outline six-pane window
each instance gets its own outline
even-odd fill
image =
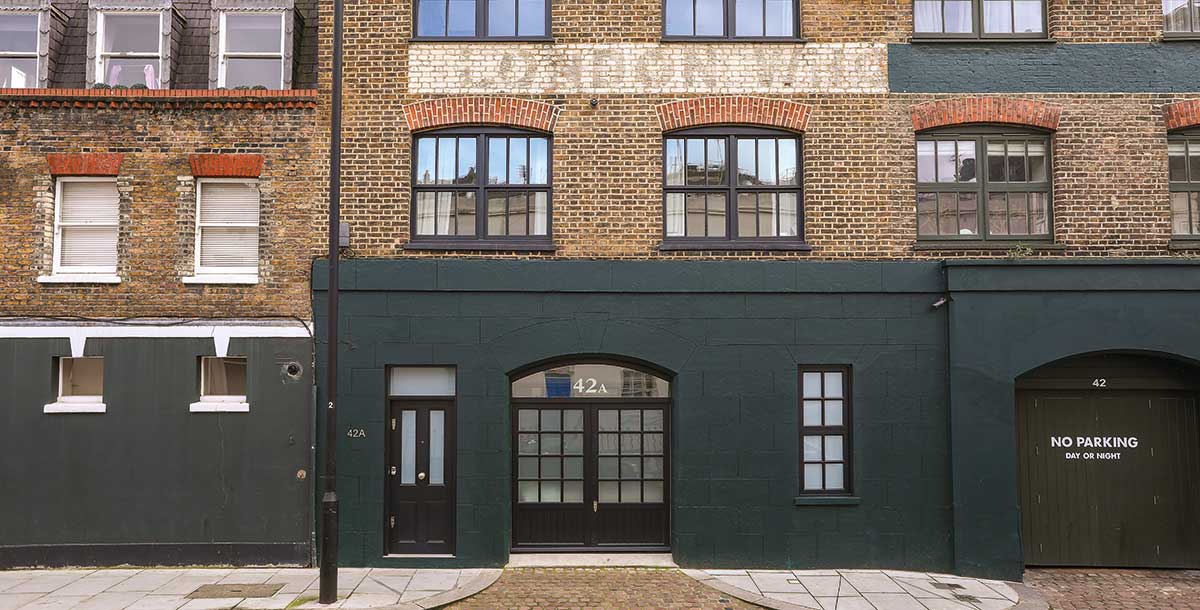
[[[416,36],[435,38],[543,38],[549,35],[549,0],[416,0]]]
[[[260,198],[257,184],[251,181],[229,181],[205,180],[198,183],[196,274],[238,274],[255,275],[258,270]]]
[[[850,455],[850,392],[849,369],[845,367],[807,367],[801,370],[801,488],[803,494],[848,494],[851,490]]]
[[[1167,34],[1186,34],[1191,35],[1200,34],[1200,0],[1163,0],[1164,29]]]
[[[54,272],[72,274],[79,273],[116,274],[119,218],[119,197],[116,181],[110,180],[59,178],[57,185],[57,200],[55,220]]]
[[[1189,136],[1185,135],[1175,136],[1169,140],[1169,179],[1172,210],[1172,233],[1177,236],[1192,238],[1200,237],[1200,132]]]
[[[918,194],[917,199],[918,235],[923,238],[999,239],[1028,238],[1049,239],[1051,231],[1050,144],[1047,135],[1031,134],[956,134],[919,136],[917,143]]]
[[[0,88],[35,88],[39,86],[38,65],[38,15],[34,13],[0,13]]]
[[[981,38],[1005,37],[1043,38],[1046,34],[1045,0],[914,0],[914,30],[917,36]]]
[[[101,47],[96,59],[98,63],[97,82],[113,86],[119,85],[130,86],[143,85],[151,90],[161,88],[161,16],[157,13],[99,13],[99,36]]]
[[[264,86],[271,90],[283,88],[284,58],[284,14],[275,12],[262,13],[223,12],[221,16],[219,86],[228,88]]]
[[[732,134],[728,131],[698,130],[672,134],[666,138],[664,163],[665,183],[665,235],[667,239],[747,240],[774,239],[798,240],[801,233],[801,144],[798,136],[765,130],[742,129]]]
[[[796,0],[665,0],[664,13],[664,33],[666,37],[729,38],[793,38],[798,36],[798,9]]]
[[[463,239],[501,238],[511,240],[546,241],[550,232],[550,139],[545,136],[512,130],[491,130],[483,133],[446,132],[416,138],[414,189],[414,236]]]

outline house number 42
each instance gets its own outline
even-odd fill
[[[1107,379],[1103,378],[1097,378],[1092,382],[1092,386],[1096,388],[1107,388]]]

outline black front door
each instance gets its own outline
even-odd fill
[[[513,550],[587,549],[619,549],[663,550],[669,545],[669,402],[665,400],[625,400],[569,399],[514,401],[512,417],[514,525]]]
[[[395,400],[391,402],[388,426],[388,457],[387,472],[389,507],[386,526],[389,554],[451,554],[453,550],[454,522],[454,493],[455,419],[452,401],[423,400],[419,401]]]

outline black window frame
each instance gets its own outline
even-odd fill
[[[805,240],[805,205],[804,134],[781,129],[739,126],[709,126],[664,132],[661,147],[662,226],[660,250],[721,250],[754,251],[788,250],[807,251],[812,249]],[[737,185],[737,141],[739,137],[794,139],[796,143],[798,184],[794,186]],[[675,138],[724,138],[726,143],[726,180],[723,184],[691,186],[686,185],[667,185],[667,141]],[[797,232],[796,236],[738,237],[738,192],[750,192],[795,193],[797,198]],[[723,192],[726,196],[725,237],[668,236],[668,195],[689,192]]]
[[[493,36],[488,33],[488,0],[473,0],[475,4],[475,34],[471,36],[449,36],[421,35],[418,30],[420,22],[419,15],[421,0],[413,0],[411,41],[456,42],[489,41],[512,41],[517,42],[540,41],[553,41],[552,22],[552,6],[553,0],[545,0],[544,34],[532,36]],[[519,0],[515,0],[517,5],[519,15]],[[445,0],[448,6],[449,0]]]
[[[915,187],[914,212],[917,243],[985,242],[991,244],[1031,244],[1038,245],[1053,244],[1055,237],[1054,167],[1055,154],[1053,133],[1047,130],[1024,127],[1002,126],[976,126],[929,130],[917,133],[914,142],[914,179]],[[990,189],[992,182],[988,179],[987,148],[988,141],[1033,140],[1042,139],[1045,144],[1046,179],[1045,184],[1028,182],[1020,183],[1004,182],[1002,187]],[[1047,204],[1047,234],[991,235],[988,223],[988,195],[994,192],[1013,193],[1045,193]],[[920,194],[941,192],[977,193],[977,233],[968,235],[923,235],[920,231]],[[976,182],[921,182],[919,174],[919,149],[921,141],[972,140],[976,142]]]
[[[1191,29],[1186,31],[1170,30],[1166,29],[1166,13],[1162,13],[1163,40],[1200,40],[1200,0],[1188,0],[1188,4],[1187,8]]]
[[[764,36],[736,36],[736,0],[721,0],[723,4],[723,25],[724,33],[720,35],[695,35],[667,34],[667,0],[661,0],[661,32],[663,41],[698,42],[718,42],[739,41],[762,42],[805,42],[802,33],[802,0],[791,0],[793,5],[793,34],[784,36],[766,36],[764,27]],[[693,0],[693,32],[695,29],[695,4],[697,0]]]
[[[798,370],[797,384],[798,444],[798,477],[799,497],[853,497],[855,489],[853,459],[853,394],[852,367],[848,365],[801,365]],[[826,426],[823,420],[821,426],[807,426],[804,421],[804,404],[806,400],[820,400],[822,404],[822,420],[824,417],[824,403],[828,400],[837,400],[826,396],[824,389],[825,373],[841,373],[843,382],[842,393],[843,411],[842,424],[838,426]],[[822,483],[825,478],[824,465],[839,463],[843,465],[843,489],[805,489],[805,464],[822,464]],[[804,456],[804,440],[805,436],[820,436],[822,440],[822,460],[818,462],[807,462]],[[842,458],[841,462],[834,460],[830,461],[824,460],[825,437],[841,435],[843,439]],[[804,377],[805,373],[817,373],[821,375],[822,395],[819,399],[806,397],[804,391]]]
[[[1169,132],[1168,137],[1168,181],[1169,199],[1173,199],[1174,193],[1189,193],[1189,197],[1200,197],[1200,175],[1192,176],[1190,159],[1192,150],[1200,151],[1200,128],[1190,128]],[[1171,180],[1169,165],[1170,161],[1170,145],[1178,143],[1184,144],[1184,167],[1189,179],[1184,181],[1177,181]],[[1170,209],[1171,239],[1175,242],[1195,242],[1200,243],[1200,229],[1190,233],[1176,233],[1174,229],[1174,201],[1169,202]],[[1189,200],[1189,227],[1200,227],[1200,218],[1190,217],[1194,209]]]
[[[413,134],[411,146],[409,242],[404,247],[409,250],[526,251],[533,252],[554,250],[553,160],[554,146],[552,134],[536,130],[506,127],[474,126],[421,131]],[[504,137],[545,138],[547,142],[547,177],[545,185],[523,184],[488,184],[488,142],[491,137]],[[476,137],[476,182],[472,185],[448,184],[419,184],[417,177],[418,167],[418,145],[422,138],[462,137]],[[547,202],[546,235],[489,235],[486,231],[488,220],[488,193],[496,191],[545,192]],[[475,192],[476,230],[474,235],[418,235],[417,194],[423,192],[444,192],[448,191]]]
[[[944,31],[944,20],[945,16],[944,5],[945,0],[937,0],[942,2],[943,16],[943,32],[918,32],[916,28],[916,0],[912,0],[910,5],[913,19],[912,36],[913,41],[942,41],[961,42],[982,41],[986,42],[1005,41],[1030,42],[1043,41],[1051,41],[1049,30],[1049,0],[1040,0],[1042,8],[1042,32],[1033,34],[1023,33],[984,33],[983,8],[985,0],[971,0],[972,8],[972,31],[968,33],[949,33]]]

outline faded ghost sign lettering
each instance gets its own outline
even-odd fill
[[[1139,441],[1137,437],[1119,437],[1051,436],[1050,441],[1050,448],[1075,449],[1134,449],[1138,447]],[[1070,460],[1120,460],[1123,452],[1068,451],[1064,453],[1064,458]]]

